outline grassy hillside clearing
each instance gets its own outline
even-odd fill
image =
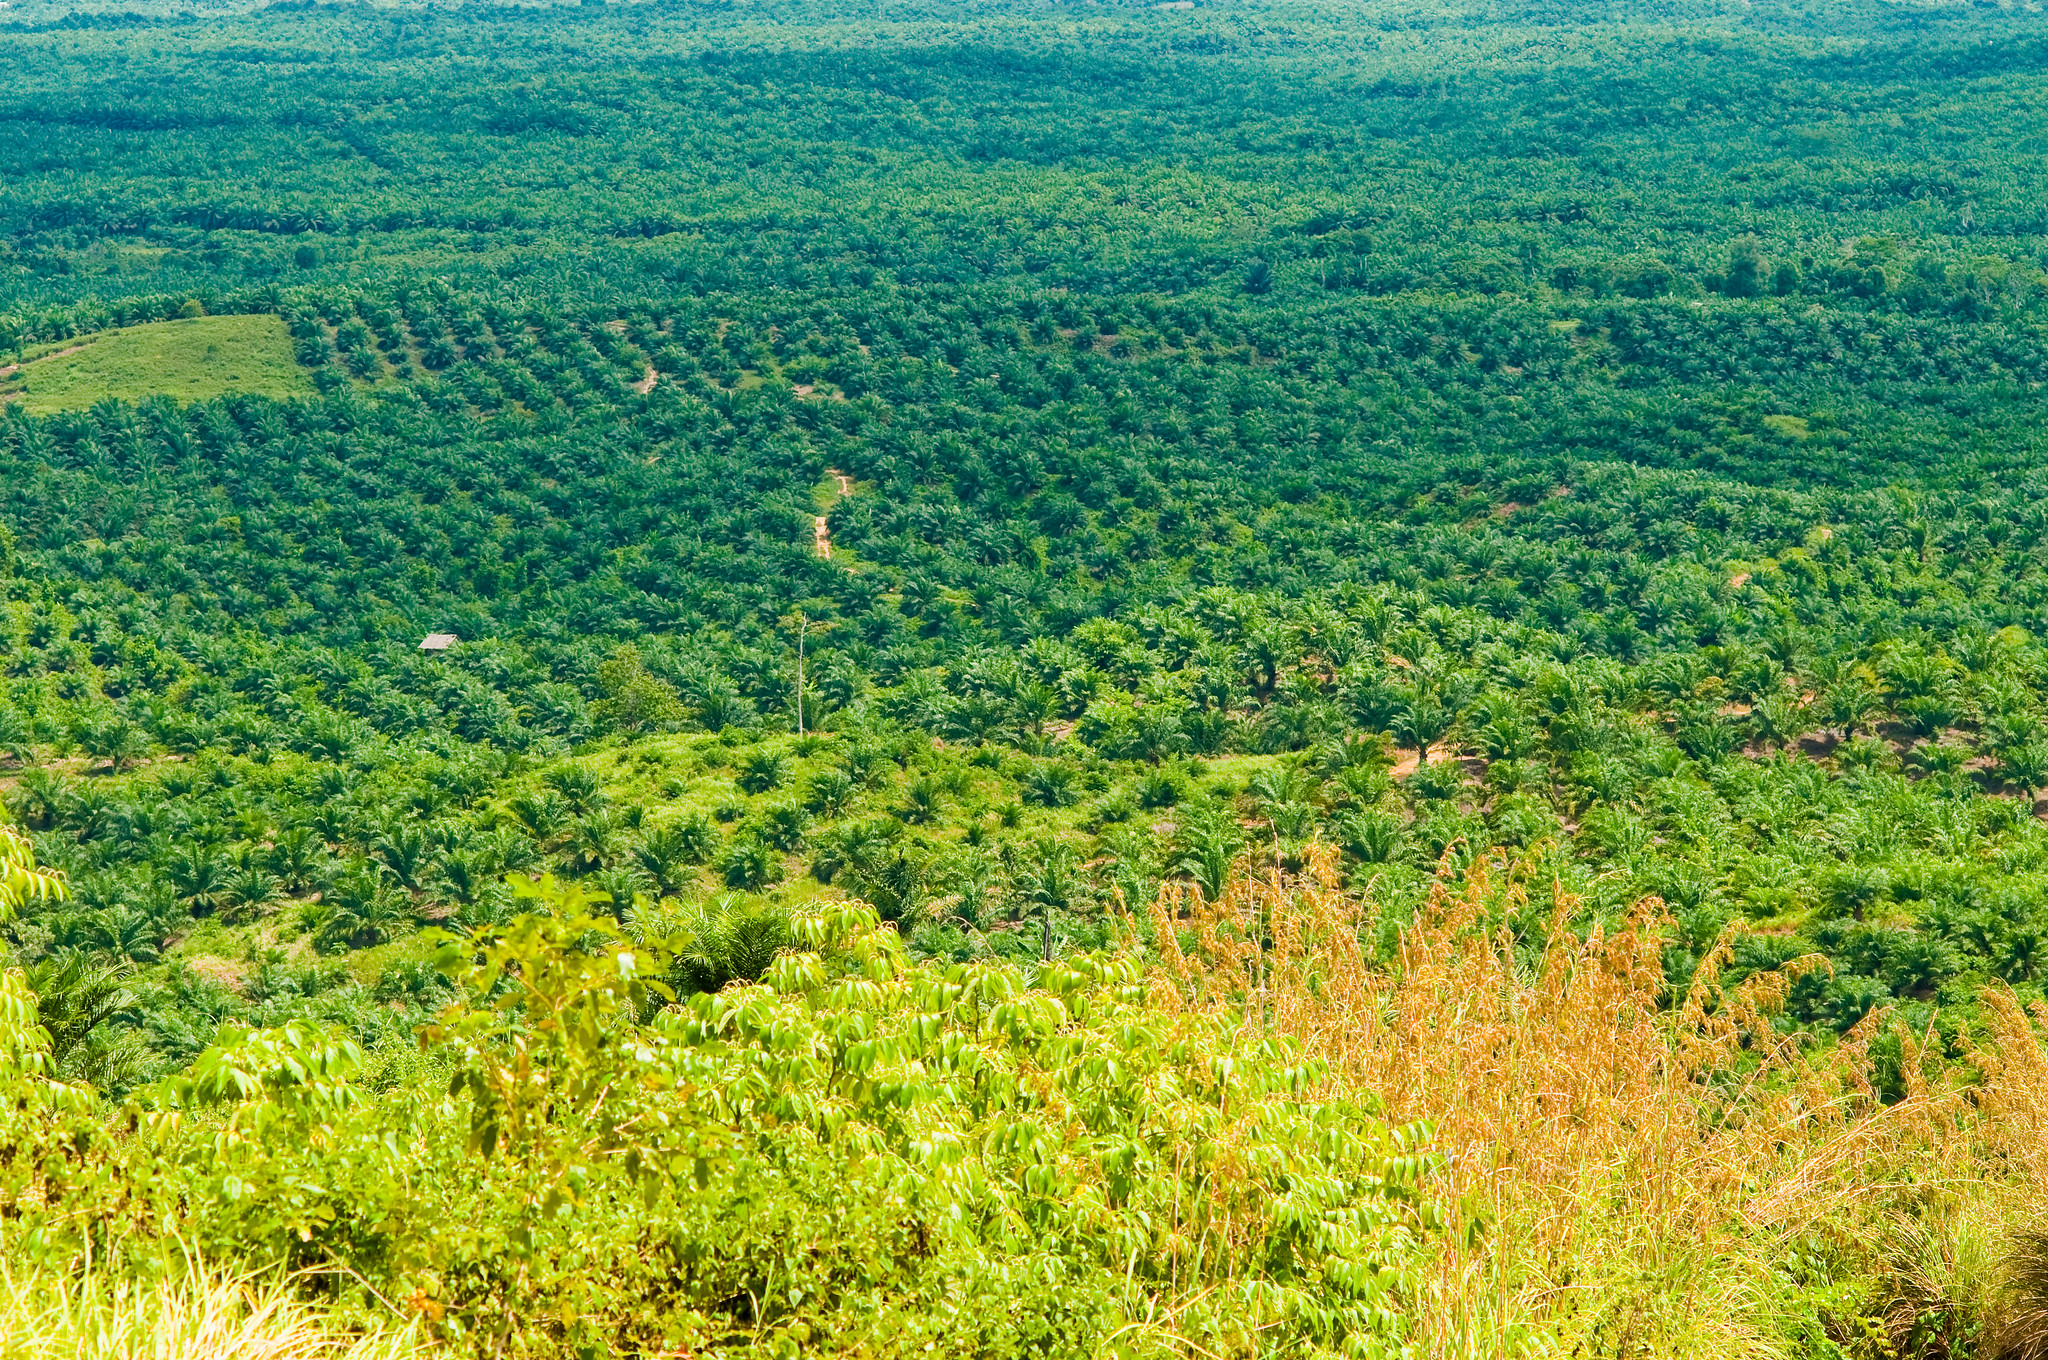
[[[44,358],[30,360],[0,379],[0,400],[19,401],[34,413],[86,408],[106,398],[134,401],[159,393],[186,400],[212,399],[234,391],[285,399],[315,394],[308,373],[295,361],[284,320],[272,314],[188,318],[115,329],[78,339]]]

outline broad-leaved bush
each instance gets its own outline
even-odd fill
[[[224,1031],[190,1068],[112,1109],[53,1099],[35,1064],[31,1008],[4,1011],[12,1157],[0,1249],[57,1268],[87,1254],[154,1258],[172,1234],[209,1258],[275,1262],[308,1272],[344,1300],[420,1315],[435,1336],[473,1354],[775,1353],[893,1355],[1401,1354],[1403,1292],[1431,1216],[1414,1191],[1430,1163],[1426,1128],[1385,1124],[1368,1101],[1333,1085],[1327,1066],[1254,1021],[1158,1005],[1133,953],[1069,957],[1028,972],[1007,964],[916,965],[869,906],[841,904],[804,916],[762,982],[677,1000],[661,982],[664,953],[583,912],[581,892],[543,883],[537,910],[490,934],[442,937],[436,962],[462,989],[413,1054],[372,1052],[311,1023]]]

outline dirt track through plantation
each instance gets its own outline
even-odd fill
[[[88,346],[81,344],[27,361],[0,367],[0,377],[11,376],[28,364],[38,363],[48,359],[64,357],[81,352]]]
[[[832,552],[827,515],[814,516],[815,548],[820,559],[830,560]],[[837,480],[840,498],[850,497],[853,493],[853,485],[849,476],[828,468],[826,473]]]

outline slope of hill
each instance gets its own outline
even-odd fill
[[[200,1307],[243,1270],[291,1269],[286,1324],[463,1354],[789,1353],[2028,1356],[2040,1350],[2041,1056],[2029,1016],[2048,964],[2048,513],[2042,512],[2048,244],[2035,186],[2048,48],[2026,6],[808,3],[362,7],[0,13],[0,426],[0,794],[12,824],[0,1082],[7,1083],[0,1245],[22,1316],[48,1317],[89,1256],[161,1309]]]

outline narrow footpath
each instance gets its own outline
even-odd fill
[[[828,516],[822,514],[814,517],[814,532],[817,555],[822,559],[830,560],[832,549],[829,535]],[[827,474],[837,479],[840,499],[850,497],[853,493],[853,482],[848,476],[833,469],[827,469]]]

